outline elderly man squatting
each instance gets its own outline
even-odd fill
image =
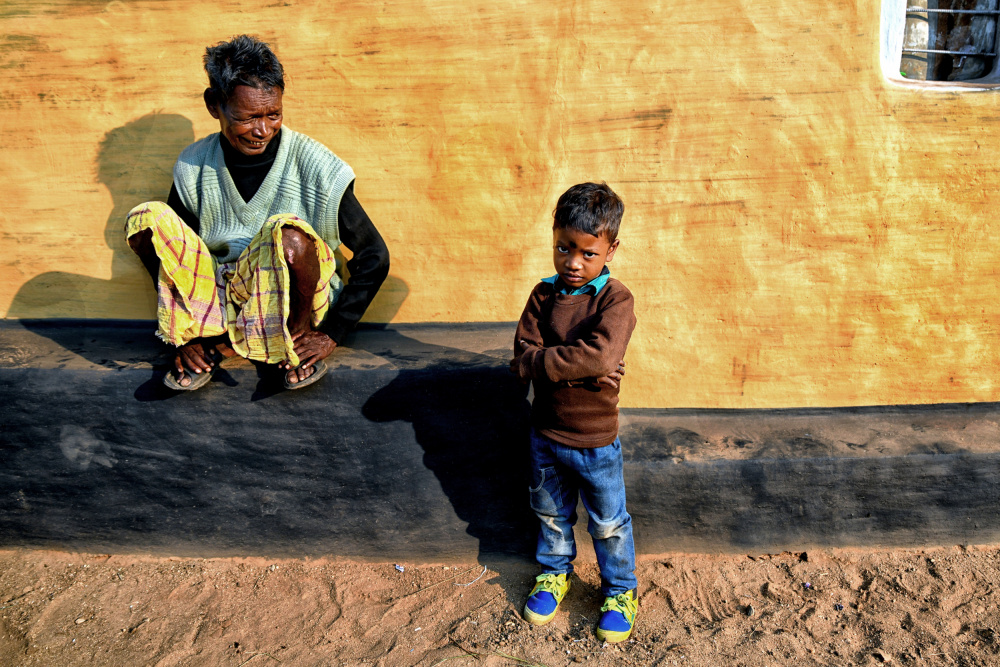
[[[219,121],[221,130],[185,148],[174,167],[174,180],[167,202],[146,202],[130,211],[125,226],[127,240],[152,277],[158,293],[158,336],[178,348],[173,371],[165,376],[164,383],[175,390],[193,390],[205,385],[222,359],[235,355],[279,366],[285,372],[284,385],[291,390],[312,384],[326,372],[325,360],[361,318],[389,272],[389,254],[383,240],[353,193],[354,174],[349,166],[321,144],[282,125],[283,67],[266,43],[243,35],[206,49],[204,60],[210,83],[203,96],[208,112]],[[336,273],[333,252],[342,242],[354,255],[346,264],[351,277],[345,286]]]

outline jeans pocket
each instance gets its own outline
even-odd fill
[[[552,515],[558,512],[561,500],[561,486],[554,466],[533,470],[532,485],[529,489],[531,507],[536,512]]]
[[[550,466],[543,468],[532,470],[532,484],[529,488],[529,493],[536,493],[540,491],[544,485],[546,480],[554,477],[555,473],[555,468]]]

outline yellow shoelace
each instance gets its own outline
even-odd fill
[[[623,593],[612,597],[608,597],[601,609],[602,613],[608,611],[619,611],[631,623],[637,612],[637,601],[632,597],[630,593]]]
[[[536,580],[536,584],[533,589],[531,595],[535,594],[542,591],[550,592],[556,599],[559,599],[560,593],[560,588],[565,587],[565,582],[560,583],[559,579],[559,575],[545,575],[544,578],[540,577]]]

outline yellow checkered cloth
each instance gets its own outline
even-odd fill
[[[171,208],[162,202],[148,202],[135,207],[128,215],[125,226],[126,238],[146,229],[151,229],[153,245],[160,260],[158,283],[158,336],[172,345],[179,346],[198,338],[228,334],[235,351],[243,357],[271,364],[287,361],[294,366],[300,364],[287,323],[290,312],[290,278],[282,242],[282,227],[295,227],[315,241],[321,276],[313,300],[312,323],[314,327],[321,323],[329,307],[330,281],[336,267],[333,252],[308,223],[293,215],[272,215],[235,262],[219,263],[199,236],[179,218]]]

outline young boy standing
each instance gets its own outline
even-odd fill
[[[622,283],[611,277],[605,264],[611,261],[619,244],[617,236],[624,208],[622,200],[605,184],[585,183],[571,187],[559,199],[554,213],[553,254],[556,275],[541,281],[532,291],[517,327],[512,369],[523,382],[534,382],[530,452],[532,470],[531,505],[542,523],[535,556],[543,568],[525,604],[524,619],[537,626],[551,621],[569,588],[576,550],[573,535],[578,497],[582,495],[601,575],[601,587],[605,600],[597,630],[599,640],[611,642],[625,641],[631,633],[637,612],[637,585],[631,519],[626,509],[621,446],[618,436],[618,398],[626,348],[636,322],[632,295]]]

